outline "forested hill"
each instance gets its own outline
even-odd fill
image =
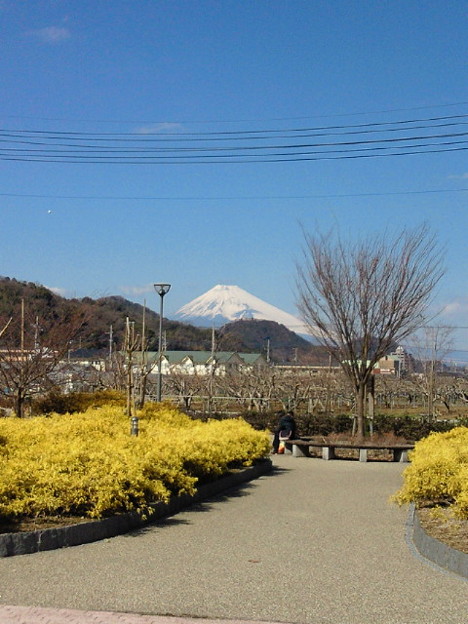
[[[245,352],[253,351],[267,353],[273,362],[284,362],[302,364],[308,363],[323,364],[328,363],[328,355],[324,353],[323,349],[311,343],[288,329],[283,325],[268,320],[239,320],[224,325],[219,331],[221,338],[226,339],[235,344],[235,340],[244,345]]]
[[[15,321],[21,317],[21,301],[24,300],[25,316],[27,320],[25,326],[27,331],[37,321],[39,325],[49,323],[51,319],[59,323],[74,316],[84,315],[85,323],[73,346],[77,350],[104,353],[109,350],[111,331],[113,348],[121,348],[123,344],[127,317],[134,325],[136,335],[141,334],[144,311],[143,305],[131,302],[120,296],[112,296],[95,299],[87,297],[80,299],[68,299],[58,295],[41,285],[30,282],[23,282],[3,277],[0,281],[0,330],[11,316]],[[209,350],[211,346],[211,331],[176,322],[164,320],[165,337],[168,349],[179,350]],[[158,346],[159,315],[146,308],[146,332],[149,350],[157,350]]]
[[[127,317],[134,325],[136,334],[141,334],[144,309],[142,305],[131,302],[120,296],[111,296],[100,298],[67,299],[36,283],[19,281],[9,277],[0,277],[0,332],[11,317],[13,322],[0,340],[0,345],[9,337],[19,341],[19,320],[21,316],[21,302],[24,301],[25,321],[25,331],[31,333],[39,327],[68,321],[73,317],[84,316],[85,322],[72,347],[72,351],[107,353],[109,349],[111,331],[113,348],[122,348]],[[216,332],[216,350],[265,353],[269,344],[272,361],[302,361],[307,353],[311,357],[318,349],[280,324],[267,321],[240,321],[226,325]],[[212,330],[165,319],[164,324],[165,343],[168,350],[210,350],[212,346]],[[158,350],[159,315],[146,308],[146,332],[149,350]]]

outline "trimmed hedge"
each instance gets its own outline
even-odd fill
[[[397,416],[378,414],[374,417],[373,426],[374,434],[381,434],[390,433],[400,438],[404,438],[410,441],[415,441],[425,437],[433,432],[446,432],[458,426],[468,426],[468,418],[455,420],[431,420],[424,417],[408,416]],[[353,428],[353,418],[348,414],[333,415],[329,414],[295,415],[299,436],[324,436],[337,433],[351,433]],[[256,429],[268,429],[272,431],[277,427],[278,416],[271,412],[267,413],[245,412],[242,416]]]
[[[446,433],[434,433],[416,443],[414,450],[411,454],[411,465],[404,470],[404,486],[394,495],[393,500],[399,504],[414,502],[419,506],[429,505],[434,506],[439,505],[450,506],[455,516],[464,519],[468,519],[468,427],[458,427]]]
[[[168,405],[150,404],[139,413],[140,436],[130,436],[130,424],[122,409],[115,407],[94,408],[81,413],[22,419],[0,419],[0,516],[7,519],[58,515],[83,516],[97,518],[134,510],[146,513],[153,502],[167,501],[172,494],[194,493],[198,482],[216,478],[236,466],[248,466],[269,453],[270,443],[267,432],[257,432],[242,419],[203,422],[194,420]]]

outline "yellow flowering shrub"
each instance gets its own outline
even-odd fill
[[[414,450],[411,454],[411,465],[404,470],[404,486],[394,495],[393,500],[400,504],[413,502],[418,505],[427,504],[447,504],[451,505],[454,515],[460,518],[468,519],[468,427],[457,427],[446,433],[434,433],[416,443]]]
[[[150,503],[167,500],[173,494],[194,493],[198,479],[221,475],[234,466],[250,464],[268,453],[269,441],[267,434],[257,432],[242,420],[211,421],[206,423],[195,421],[167,405],[150,405],[140,412],[140,433],[138,437],[130,436],[130,423],[119,407],[103,407],[76,414],[53,415],[25,420],[0,419],[0,517],[35,517],[49,515],[72,515],[100,517],[131,510],[148,511]]]

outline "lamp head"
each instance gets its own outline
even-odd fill
[[[155,283],[154,286],[156,292],[162,297],[170,290],[171,286],[171,284],[165,283]]]

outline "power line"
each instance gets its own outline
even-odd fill
[[[218,155],[202,156],[191,156],[189,160],[182,156],[141,156],[135,157],[131,160],[120,156],[111,158],[93,156],[79,157],[74,156],[64,157],[53,157],[30,155],[13,156],[9,154],[0,154],[0,160],[22,162],[33,162],[71,164],[100,164],[135,165],[180,165],[203,164],[241,164],[264,163],[297,162],[356,159],[429,154],[462,151],[466,151],[468,147],[454,147],[438,149],[419,149],[411,151],[405,151],[386,153],[373,153],[333,156],[326,152],[319,156],[310,156],[306,154],[294,153],[288,155],[278,154],[268,154],[261,157],[254,155],[233,154],[222,157]]]
[[[186,158],[188,154],[191,158],[208,160],[212,158],[231,158],[236,157],[251,158],[256,156],[252,153],[238,153],[236,149],[222,148],[194,150],[187,148],[180,150],[145,150],[142,155],[141,150],[133,149],[118,150],[116,155],[116,148],[95,150],[90,150],[91,156],[84,150],[76,150],[70,151],[53,149],[37,150],[29,150],[25,153],[17,148],[5,148],[0,151],[0,155],[6,156],[25,156],[33,159],[39,157],[48,157],[55,159],[79,158],[85,161],[91,158],[118,160],[125,157],[134,160],[150,159],[155,160],[173,160]],[[354,153],[359,152],[375,152],[393,149],[393,145],[389,146],[383,145],[372,147],[361,147],[355,148],[348,144],[335,144],[347,149],[328,150],[324,151],[317,150],[297,151],[305,148],[314,146],[293,146],[295,151],[276,151],[264,153],[264,157],[281,156],[325,155]],[[434,142],[420,143],[415,143],[398,147],[405,150],[418,148],[454,146],[463,146],[467,141],[446,141],[438,143]],[[259,151],[256,147],[238,148],[243,149],[247,152]],[[275,150],[288,149],[277,146],[269,148]],[[208,155],[204,152],[215,152]],[[367,142],[359,142],[363,145]]]
[[[98,132],[56,131],[48,129],[16,130],[0,129],[0,133],[5,136],[14,138],[27,137],[42,137],[50,139],[56,139],[66,137],[70,140],[79,140],[83,137],[90,137],[96,140],[109,140],[113,138],[124,141],[128,137],[141,142],[165,140],[166,137],[182,137],[184,141],[186,137],[215,137],[221,140],[227,137],[265,138],[271,135],[276,135],[280,133],[290,133],[297,136],[297,132],[309,132],[316,133],[333,130],[339,130],[346,134],[373,132],[381,132],[400,131],[416,129],[426,129],[457,125],[464,125],[468,123],[460,120],[468,118],[466,113],[457,115],[387,121],[361,124],[322,126],[275,129],[254,129],[231,131],[187,132],[179,131],[170,132],[164,129],[155,130],[151,132]],[[433,122],[445,122],[437,124]],[[413,124],[424,124],[417,126]],[[390,129],[385,126],[392,126]]]
[[[273,196],[269,195],[243,196],[133,196],[63,195],[39,194],[10,193],[0,192],[1,197],[37,199],[87,200],[108,200],[113,201],[117,200],[146,201],[158,200],[163,201],[211,201],[234,200],[278,200],[301,199],[333,199],[359,197],[394,196],[428,194],[467,192],[468,188],[462,188],[460,189],[440,189],[413,191],[362,193],[338,194],[314,194]]]
[[[468,136],[468,132],[396,137],[355,141],[344,141],[324,143],[304,143],[288,144],[252,145],[212,147],[208,146],[202,147],[127,147],[123,148],[112,144],[103,146],[90,144],[60,143],[53,141],[48,142],[26,141],[10,141],[0,138],[0,142],[15,145],[30,145],[34,148],[2,147],[3,151],[48,152],[67,152],[55,148],[71,148],[73,154],[80,153],[106,153],[119,152],[123,153],[138,152],[153,152],[157,153],[174,152],[202,152],[211,151],[215,152],[224,151],[282,149],[295,149],[315,147],[321,148],[336,147],[349,147],[361,145],[376,145],[390,143],[394,144],[399,142],[421,140],[426,142],[430,139],[438,139],[455,138]],[[424,143],[428,145],[442,145],[446,143]],[[35,148],[41,146],[41,150]],[[189,144],[193,141],[188,139]],[[401,147],[412,147],[411,145]],[[465,141],[457,141],[461,143]]]
[[[0,129],[0,159],[5,161],[82,164],[185,164],[255,163],[290,162],[385,157],[459,151],[468,149],[466,129],[468,114],[433,117],[350,125],[261,130],[263,129],[194,133],[166,133],[156,136],[142,136],[136,133],[106,133],[39,130],[12,130]]]
[[[424,329],[468,329],[468,326],[464,326],[446,325],[429,325],[421,327]]]
[[[458,106],[465,106],[468,102],[463,101],[441,104],[435,104],[422,106],[379,110],[375,111],[360,111],[352,113],[336,113],[315,115],[261,119],[257,118],[252,119],[196,120],[149,120],[109,119],[93,119],[59,118],[43,117],[12,115],[6,115],[4,118],[13,119],[62,122],[85,123],[119,124],[123,123],[134,124],[158,124],[162,125],[183,124],[197,124],[228,123],[257,123],[263,121],[296,121],[310,119],[351,117],[402,112],[407,112],[421,110],[448,108]]]

